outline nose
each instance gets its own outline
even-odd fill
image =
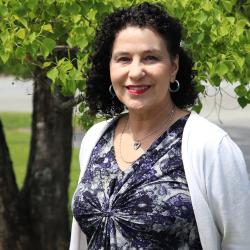
[[[145,72],[143,68],[143,66],[140,62],[136,61],[132,63],[130,64],[132,65],[130,65],[128,74],[129,78],[136,80],[140,79],[145,76]]]

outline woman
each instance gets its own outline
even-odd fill
[[[250,212],[250,185],[242,153],[225,132],[196,114],[185,111],[195,103],[197,95],[194,88],[192,67],[193,63],[181,46],[181,25],[160,7],[152,4],[144,3],[137,6],[117,11],[106,18],[97,34],[93,55],[91,59],[92,67],[88,72],[87,95],[90,111],[94,114],[99,113],[116,118],[96,124],[88,131],[83,140],[80,151],[80,159],[81,171],[78,186],[73,198],[73,221],[70,250],[87,249],[203,249],[207,250],[226,249],[250,249]]]

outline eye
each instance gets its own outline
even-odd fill
[[[117,58],[116,61],[122,63],[126,63],[130,62],[130,58],[125,56],[124,56]]]
[[[147,62],[154,62],[159,61],[159,58],[153,55],[149,55],[147,56],[143,59]]]

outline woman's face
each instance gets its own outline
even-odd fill
[[[116,38],[113,45],[110,63],[110,75],[112,84],[115,92],[119,100],[130,110],[150,110],[159,111],[171,103],[170,95],[168,90],[170,82],[174,81],[178,70],[178,57],[171,59],[164,41],[160,35],[154,30],[150,28],[143,28],[128,26],[117,34]]]

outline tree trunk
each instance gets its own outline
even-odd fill
[[[72,108],[65,110],[58,109],[57,105],[73,97],[63,97],[57,88],[54,94],[51,94],[50,83],[44,74],[38,74],[34,86],[33,107],[32,130],[32,134],[28,169],[22,194],[24,198],[27,202],[28,206],[28,212],[33,233],[32,238],[37,250],[64,250],[68,249],[69,235],[68,208],[68,197],[67,195],[69,183],[69,176],[72,148]]]
[[[13,171],[12,164],[10,157],[3,130],[2,124],[0,119],[0,249],[2,250],[6,249],[10,249],[14,247],[12,244],[11,240],[14,236],[12,233],[12,229],[14,228],[13,213],[15,216],[15,205],[18,191]]]
[[[0,121],[0,250],[12,249],[19,250],[29,249],[30,239],[28,234],[29,230],[29,226],[26,222],[25,214],[22,214],[20,207],[20,198],[18,189],[8,148],[5,138],[1,120]]]
[[[63,110],[57,108],[59,104],[72,98],[73,97],[63,97],[58,89],[52,94],[50,88],[50,83],[44,72],[37,71],[36,78],[34,85],[32,126],[32,132],[28,165],[26,177],[22,190],[18,191],[12,166],[2,127],[0,122],[0,250],[65,250],[69,248],[69,237],[70,235],[68,217],[68,196],[69,176],[72,148],[72,107],[67,109]]]

